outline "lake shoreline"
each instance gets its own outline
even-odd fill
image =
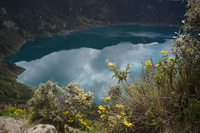
[[[38,37],[33,41],[28,42],[26,46],[22,47],[19,52],[7,59],[14,62],[18,65],[26,68],[26,71],[20,75],[17,81],[36,88],[40,83],[44,83],[51,78],[61,86],[74,80],[80,84],[80,88],[86,88],[87,92],[89,90],[98,91],[95,96],[98,103],[100,97],[105,97],[104,93],[107,86],[112,81],[112,77],[107,65],[109,61],[114,62],[117,66],[122,67],[128,62],[133,63],[138,70],[141,67],[139,59],[149,57],[160,57],[160,51],[163,49],[168,50],[169,42],[168,40],[175,36],[175,32],[179,29],[177,27],[173,27],[147,26],[148,27],[133,24],[119,25],[115,26],[99,26],[99,28],[88,28],[88,30],[80,30],[68,36],[62,35],[52,35],[52,37]],[[144,47],[144,43],[147,45]]]
[[[85,30],[89,28],[100,27],[114,26],[119,25],[132,25],[147,26],[159,26],[174,27],[181,27],[181,25],[168,24],[164,23],[158,23],[160,24],[152,23],[147,23],[149,24],[143,23],[134,23],[130,22],[132,23],[121,23],[111,24],[99,25],[81,28],[79,28],[71,30],[64,30],[57,33],[53,33],[49,35],[35,36],[33,38],[25,40],[17,47],[15,51],[9,54],[7,55],[9,56],[5,56],[1,58],[12,56],[10,55],[12,55],[17,51],[28,41],[32,41],[37,37],[51,37],[55,35],[67,35],[72,32],[80,31],[81,30]]]
[[[167,27],[180,27],[180,25],[164,24],[166,23],[158,24],[147,24],[143,23],[145,24],[139,23],[141,24],[135,23],[117,23],[115,24],[109,24],[94,26],[87,27],[79,29],[78,27],[78,29],[68,30],[64,30],[60,32],[53,34],[49,35],[39,36],[37,37],[51,37],[55,35],[66,35],[66,36],[73,32],[79,31],[81,30],[85,30],[91,28],[106,27],[110,26],[125,25],[131,25],[146,26],[153,26],[157,27],[161,26],[164,27],[162,26]],[[8,57],[14,54],[28,41],[34,41],[34,40],[37,36],[33,37],[32,39],[26,40],[18,47],[16,51],[8,56],[5,57]],[[25,70],[21,73],[19,75],[23,73],[25,71],[27,70]],[[4,59],[4,56],[3,59],[5,60],[7,59]],[[24,69],[23,67],[20,68]],[[16,64],[13,62],[12,62],[12,63]]]

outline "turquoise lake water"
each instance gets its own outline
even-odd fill
[[[128,25],[116,25],[114,26],[100,27],[90,28],[83,30],[72,32],[67,35],[55,35],[51,37],[37,37],[32,41],[27,41],[16,53],[11,56],[6,58],[7,59],[26,69],[26,71],[19,75],[18,80],[20,82],[34,87],[38,87],[40,83],[44,83],[49,80],[57,81],[60,86],[66,85],[73,80],[79,83],[79,88],[84,88],[85,92],[88,91],[94,92],[95,99],[93,101],[96,103],[100,103],[101,98],[106,96],[106,92],[107,88],[110,83],[117,83],[117,80],[112,78],[113,73],[109,69],[108,62],[114,62],[118,67],[123,69],[126,63],[131,63],[131,72],[134,74],[141,70],[141,61],[153,58],[154,62],[161,56],[160,51],[163,50],[170,50],[171,41],[176,34],[173,32],[178,32],[179,28],[175,27],[159,26],[150,26]]]

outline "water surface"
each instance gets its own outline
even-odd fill
[[[79,83],[79,87],[84,89],[86,91],[90,91],[94,92],[94,102],[98,103],[103,96],[106,96],[107,85],[117,81],[111,78],[113,74],[109,69],[108,64],[110,61],[116,64],[118,67],[123,69],[127,62],[131,63],[131,71],[135,73],[142,69],[141,62],[147,59],[153,58],[156,61],[160,56],[160,50],[169,50],[170,42],[178,28],[174,27],[150,26],[128,25],[116,25],[112,26],[91,28],[70,33],[67,35],[55,35],[51,37],[38,37],[31,41],[26,42],[15,54],[6,58],[9,60],[26,69],[26,71],[19,75],[18,81],[25,84],[36,87],[41,83],[51,80],[56,81],[61,86],[65,85],[74,80]]]

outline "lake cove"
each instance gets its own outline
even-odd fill
[[[55,35],[51,37],[37,37],[32,41],[28,41],[14,54],[5,58],[26,69],[18,78],[18,81],[27,85],[37,87],[41,83],[46,83],[46,81],[51,80],[58,82],[59,87],[60,86],[66,85],[74,80],[79,83],[79,88],[84,88],[85,92],[90,91],[94,93],[94,98],[93,102],[100,103],[102,97],[105,97],[107,88],[110,83],[117,83],[118,80],[112,79],[113,72],[109,71],[108,62],[113,62],[118,68],[124,69],[125,63],[131,63],[131,72],[135,74],[141,70],[144,60],[152,59],[156,62],[161,55],[160,50],[170,50],[171,41],[176,34],[173,32],[178,32],[179,28],[175,27],[159,26],[150,26],[128,25],[115,25],[113,26],[89,28],[85,30],[71,32],[67,35]]]

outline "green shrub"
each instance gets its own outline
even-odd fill
[[[36,90],[34,95],[33,98],[28,101],[28,104],[32,109],[35,113],[33,114],[31,118],[31,122],[38,121],[42,123],[47,123],[55,125],[57,129],[61,132],[64,132],[64,124],[67,124],[74,127],[81,127],[76,125],[80,124],[76,121],[75,113],[77,113],[76,109],[84,109],[91,105],[91,104],[93,97],[91,92],[84,93],[84,90],[78,88],[78,84],[74,81],[70,83],[65,88],[65,89],[60,88],[55,82],[48,81],[46,84],[41,84],[37,90]],[[88,128],[90,127],[85,126]]]
[[[154,103],[151,103],[151,105],[147,111],[146,110],[145,114],[148,118],[145,123],[145,125],[146,127],[152,129],[150,130],[156,131],[159,126],[160,128],[160,124],[162,124],[162,120],[161,116],[157,115],[160,114],[156,112],[155,109]]]

